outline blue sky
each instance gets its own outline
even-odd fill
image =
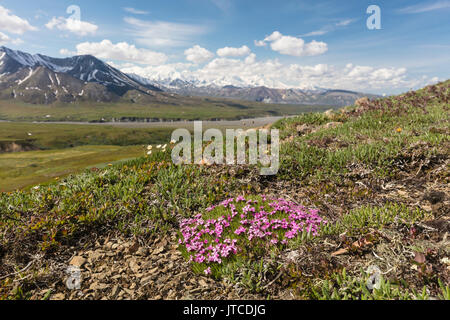
[[[379,93],[398,93],[433,82],[450,78],[450,0],[404,1],[365,1],[361,0],[333,1],[204,0],[100,1],[0,0],[0,44],[16,49],[58,57],[80,54],[93,54],[126,72],[135,73],[154,80],[177,78],[220,84],[251,85],[265,85],[275,87],[318,87],[337,88]],[[369,5],[377,5],[381,10],[381,30],[368,30],[366,23],[370,15],[366,11]],[[80,10],[80,21],[74,10],[69,15],[66,8],[75,4]]]

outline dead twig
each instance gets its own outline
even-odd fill
[[[33,260],[29,262],[27,266],[20,270],[16,272],[8,274],[4,276],[0,277],[0,280],[2,280],[6,278],[8,278],[12,276],[14,276],[27,270],[36,260]]]

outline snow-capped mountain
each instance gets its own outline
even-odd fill
[[[305,86],[300,88],[290,89],[291,88],[283,89],[271,88],[264,86],[240,86],[222,83],[221,81],[216,81],[209,83],[197,80],[186,80],[178,78],[172,79],[169,78],[156,80],[151,80],[133,74],[129,76],[137,80],[157,87],[165,91],[187,96],[198,96],[224,98],[228,98],[268,103],[287,104],[329,105],[332,106],[344,106],[353,104],[358,99],[366,96],[371,97],[375,96],[362,93],[344,90],[335,90],[327,89],[311,86]]]
[[[176,103],[181,98],[177,95],[228,98],[268,103],[343,106],[352,104],[358,99],[364,96],[373,96],[355,92],[340,90],[329,90],[321,88],[305,86],[294,89],[286,88],[272,88],[255,84],[244,83],[241,79],[218,78],[208,82],[204,80],[197,79],[191,74],[185,74],[181,77],[176,73],[164,76],[157,74],[147,78],[134,74],[127,74],[92,56],[88,55],[77,56],[66,58],[54,58],[39,54],[32,54],[0,47],[0,99],[13,99],[36,104],[51,104],[55,102],[70,103],[81,101],[105,102],[122,101],[146,103],[151,102],[162,102],[166,103],[170,100]]]
[[[136,80],[96,58],[90,55],[76,56],[62,59],[50,57],[38,54],[33,55],[23,52],[9,49],[5,47],[0,47],[0,98],[11,98],[33,103],[42,103],[49,104],[57,101],[64,102],[72,102],[80,100],[109,101],[114,101],[130,92],[137,92],[142,95],[152,95],[162,90],[148,83]]]

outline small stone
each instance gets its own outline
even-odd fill
[[[358,99],[355,103],[356,106],[358,107],[362,107],[367,105],[371,102],[370,101],[368,97],[365,97]]]
[[[309,125],[305,124],[301,125],[298,125],[296,128],[297,131],[299,135],[303,135],[308,133],[312,131],[311,127]]]
[[[176,297],[176,295],[174,291],[172,290],[170,290],[167,296],[169,300],[174,300]]]
[[[134,294],[134,291],[126,288],[123,288],[123,289],[126,293],[127,294],[131,296],[135,295]]]
[[[54,295],[52,295],[51,300],[63,300],[65,299],[65,295],[62,293],[58,293]]]
[[[112,242],[108,242],[105,244],[105,248],[109,250],[112,249],[113,243]]]
[[[324,126],[325,129],[336,128],[342,125],[344,123],[340,122],[330,122],[325,125]]]
[[[94,262],[98,260],[103,258],[104,256],[103,252],[95,251],[89,254],[89,258]]]
[[[153,276],[147,276],[149,277],[142,278],[140,282],[141,286],[144,286],[152,282]]]
[[[135,261],[131,261],[129,265],[131,270],[132,270],[133,273],[138,273],[140,269],[140,267]]]
[[[84,258],[80,256],[75,256],[70,262],[69,264],[76,267],[80,268],[85,264],[87,260]]]
[[[104,280],[106,278],[106,274],[104,273],[96,273],[98,274],[94,274],[93,277],[99,280]]]
[[[119,285],[116,284],[113,288],[110,295],[112,299],[115,299],[118,294],[120,289]]]
[[[136,252],[136,255],[140,256],[144,256],[148,255],[148,249],[144,247],[140,247]]]
[[[332,109],[328,110],[323,114],[329,119],[332,119],[334,114],[334,110]]]
[[[188,274],[188,272],[182,272],[178,274],[175,276],[178,278],[185,278]]]
[[[445,193],[443,192],[432,190],[428,192],[423,196],[423,200],[429,201],[432,204],[436,204],[441,202],[445,200]]]
[[[129,254],[133,254],[138,252],[140,248],[139,243],[140,242],[135,242],[135,243],[131,245],[132,244],[127,243],[127,246],[128,250],[127,250]]]
[[[159,273],[159,267],[156,267],[152,269],[147,272],[151,274],[155,274]]]
[[[98,290],[103,290],[107,288],[108,286],[108,285],[97,282],[95,282],[91,284],[89,288],[91,290],[97,291]]]
[[[201,292],[201,288],[195,288],[191,290],[190,289],[189,293],[194,294],[200,292]]]
[[[159,246],[161,247],[156,248],[153,252],[154,255],[158,255],[160,254],[164,251],[164,247],[163,246]]]

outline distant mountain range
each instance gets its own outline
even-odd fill
[[[238,87],[229,85],[223,86],[218,85],[178,79],[169,79],[162,81],[150,80],[136,75],[126,74],[117,69],[90,55],[75,56],[68,58],[54,58],[39,54],[34,55],[0,46],[0,100],[13,99],[35,104],[72,103],[83,101],[102,102],[128,101],[141,103],[154,102],[166,102],[176,99],[176,95],[189,96],[198,96],[236,99],[268,103],[343,106],[352,104],[358,99],[365,96],[374,97],[374,96],[356,92],[340,90],[331,90],[318,88],[304,89],[276,89],[264,87]]]
[[[344,90],[337,90],[317,88],[305,89],[282,89],[270,88],[262,86],[258,87],[239,87],[231,85],[219,86],[213,84],[203,85],[199,85],[194,82],[186,81],[178,79],[168,82],[146,82],[156,86],[164,91],[186,96],[200,96],[222,98],[228,98],[258,102],[282,104],[326,105],[333,106],[345,106],[354,104],[355,101],[363,97],[376,98],[376,95],[362,93]],[[141,81],[146,80],[131,74],[130,76]]]

